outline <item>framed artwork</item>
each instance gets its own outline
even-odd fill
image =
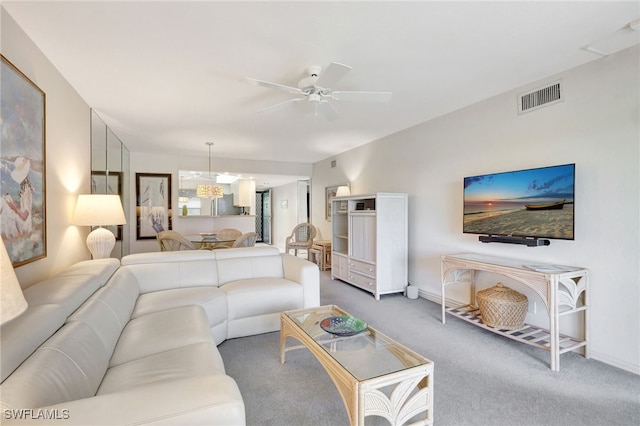
[[[109,172],[108,174],[104,171],[92,171],[91,176],[91,194],[112,194],[119,195],[122,200],[122,172]],[[109,225],[111,226],[103,226],[112,232],[116,236],[116,240],[122,240],[123,230],[123,225]]]
[[[137,239],[155,239],[158,232],[171,229],[171,174],[136,173],[136,205],[137,227]]]
[[[325,217],[327,221],[331,221],[331,200],[336,196],[337,190],[339,186],[349,186],[345,184],[341,184],[343,185],[330,186],[325,188]]]
[[[112,172],[98,171],[92,171],[91,178],[91,193],[96,194],[111,194],[122,195],[122,172]]]
[[[0,55],[1,63],[0,68],[0,135],[0,192],[2,196],[0,203],[1,226],[0,232],[13,266],[17,267],[46,257],[46,192],[45,179],[46,173],[45,150],[45,93],[4,57]]]

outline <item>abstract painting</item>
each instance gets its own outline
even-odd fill
[[[171,229],[171,174],[162,174],[136,173],[136,198],[137,202],[136,206],[137,222],[137,239],[155,239],[158,232]]]

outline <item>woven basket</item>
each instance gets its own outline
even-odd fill
[[[528,301],[526,296],[510,288],[506,287],[500,282],[495,286],[478,292],[476,296],[483,324],[499,329],[513,330],[523,327],[528,305]]]

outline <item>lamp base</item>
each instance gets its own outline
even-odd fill
[[[110,255],[115,245],[116,240],[114,234],[106,228],[97,228],[89,234],[86,240],[87,245],[92,255],[93,259],[106,258],[110,257]]]

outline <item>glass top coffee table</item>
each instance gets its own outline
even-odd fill
[[[326,332],[321,321],[331,317],[350,316],[346,312],[334,305],[312,308],[282,312],[281,317],[280,352],[281,363],[285,363],[285,352],[306,347],[313,353],[332,379],[344,402],[351,425],[364,425],[364,417],[374,415],[384,417],[393,425],[402,425],[413,419],[415,425],[433,425],[433,362],[410,350],[369,326],[359,333],[351,335],[338,335]],[[286,347],[286,340],[291,337],[303,344]],[[416,422],[415,417],[423,411],[426,416]]]

